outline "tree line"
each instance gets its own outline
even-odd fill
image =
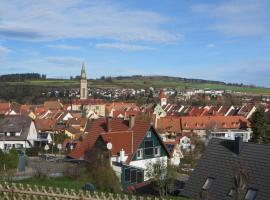
[[[22,81],[31,80],[46,80],[46,76],[45,74],[33,73],[18,73],[14,74],[10,74],[2,75],[0,77],[0,81],[5,82],[5,81],[12,82]]]

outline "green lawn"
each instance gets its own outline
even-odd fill
[[[41,179],[33,178],[28,179],[19,181],[15,181],[15,183],[19,183],[33,185],[51,187],[58,187],[62,189],[65,188],[71,189],[80,190],[81,188],[86,182],[73,179],[66,177],[61,177],[57,178],[45,178]]]

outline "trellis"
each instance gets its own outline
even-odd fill
[[[91,192],[82,190],[76,191],[73,189],[68,189],[64,188],[64,189],[50,187],[38,186],[37,185],[31,186],[28,184],[25,185],[16,183],[9,183],[5,182],[0,184],[0,199],[3,200],[150,200],[154,198],[146,197],[131,196],[124,194],[120,194]],[[158,197],[153,199],[158,200]]]

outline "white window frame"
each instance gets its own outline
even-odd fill
[[[156,157],[160,156],[160,146],[156,146],[155,148],[154,146],[154,156]],[[156,154],[155,150],[156,151],[157,148],[157,154]]]
[[[147,138],[151,138],[151,136],[152,132],[150,131],[148,131],[147,134]]]
[[[142,159],[143,157],[143,149],[138,149],[136,153],[136,158],[138,159]],[[141,156],[138,156],[138,152],[140,155]]]

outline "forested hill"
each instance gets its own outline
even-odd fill
[[[242,83],[227,83],[220,81],[206,80],[202,79],[184,78],[180,77],[164,76],[157,76],[159,75],[153,76],[146,76],[138,75],[135,75],[131,76],[126,76],[108,77],[104,77],[99,78],[102,79],[109,80],[107,79],[117,80],[144,80],[148,81],[153,80],[159,80],[173,82],[171,81],[179,82],[199,84],[201,83],[206,84],[225,85],[229,86],[246,87],[257,87],[254,85],[245,85]]]
[[[21,81],[34,80],[46,80],[46,76],[45,74],[33,73],[19,73],[15,74],[12,74],[0,75],[0,81],[3,82],[11,82],[15,81],[17,82]]]

